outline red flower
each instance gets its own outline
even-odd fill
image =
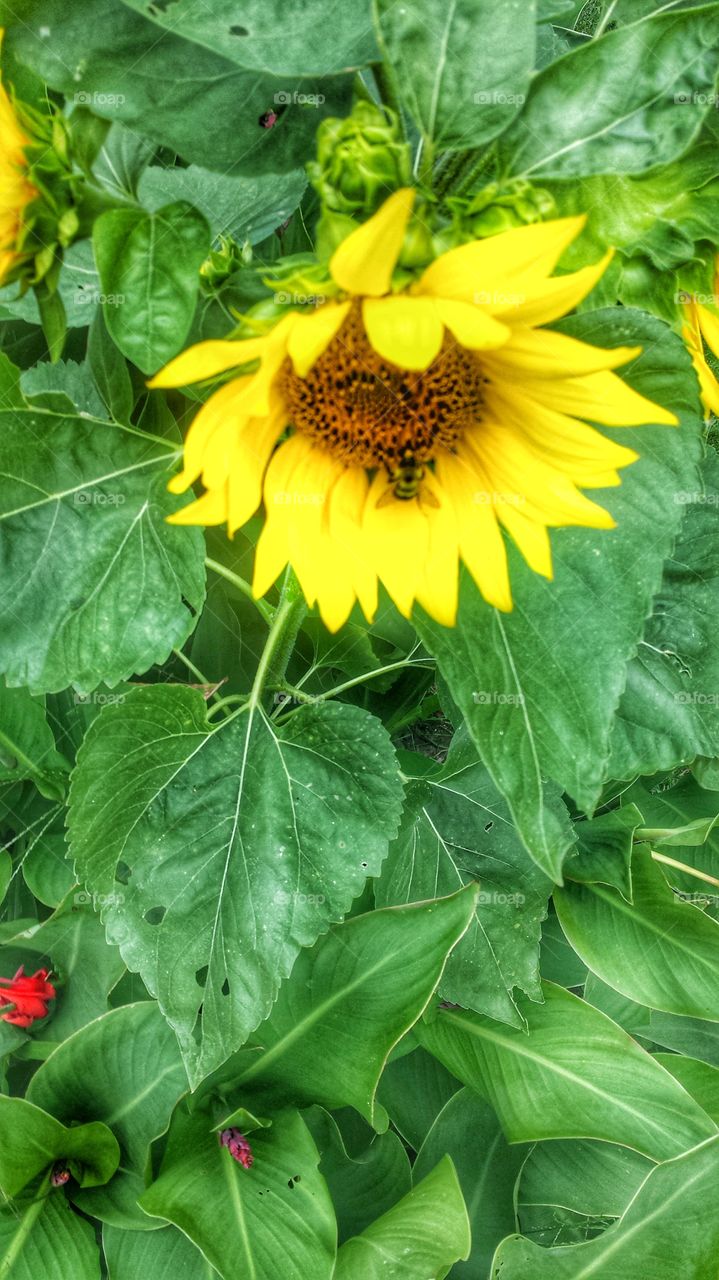
[[[56,998],[56,990],[48,980],[49,970],[41,969],[31,976],[24,976],[24,966],[21,966],[12,979],[0,977],[0,1007],[9,1004],[14,1005],[14,1009],[7,1013],[0,1015],[0,1019],[23,1028],[30,1027],[35,1020],[43,1018],[48,1014],[48,1002]]]
[[[233,1159],[242,1165],[245,1169],[250,1169],[255,1160],[249,1143],[237,1128],[232,1127],[222,1130],[218,1135],[219,1144],[228,1149]]]

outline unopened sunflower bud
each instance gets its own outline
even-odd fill
[[[221,1131],[218,1135],[219,1144],[228,1150],[233,1159],[245,1168],[250,1169],[254,1162],[254,1157],[249,1142],[237,1128],[230,1127]]]
[[[387,108],[365,101],[358,101],[347,119],[327,118],[320,124],[317,135],[317,160],[308,166],[310,179],[327,210],[347,215],[357,214],[364,216],[373,213],[392,191],[407,185],[410,180],[410,159],[409,148],[402,138],[397,115]]]

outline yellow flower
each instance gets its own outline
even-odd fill
[[[183,492],[201,476],[206,493],[171,518],[178,523],[227,524],[230,536],[264,503],[266,516],[256,552],[253,590],[263,595],[290,562],[308,599],[332,631],[342,626],[357,599],[369,620],[375,614],[379,581],[406,617],[416,602],[445,626],[456,620],[459,561],[464,561],[486,600],[504,611],[512,608],[503,525],[534,571],[552,577],[549,527],[573,524],[611,528],[614,520],[579,490],[619,484],[618,469],[638,456],[582,422],[583,418],[614,426],[677,422],[673,416],[630,389],[610,370],[636,357],[640,348],[600,349],[540,327],[574,308],[599,279],[610,257],[570,275],[550,277],[562,252],[583,227],[584,218],[570,218],[529,226],[449,250],[433,262],[411,288],[392,293],[392,279],[414,201],[411,189],[394,193],[374,216],[342,242],[329,263],[339,296],[311,310],[289,312],[262,338],[203,342],[181,354],[152,380],[154,386],[183,386],[259,359],[257,372],[242,373],[217,390],[198,413],[187,438],[183,472],[170,483],[173,492]]]
[[[683,331],[683,336],[691,355],[699,380],[702,399],[708,414],[712,413],[719,416],[719,383],[706,358],[704,344],[719,358],[719,318],[712,312],[692,298],[685,304],[688,322]],[[717,290],[719,293],[719,260],[718,258]]]
[[[25,148],[31,143],[19,123],[10,99],[4,88],[0,83],[0,285],[18,259],[18,244],[21,233],[23,212],[28,203],[36,196],[36,192],[28,180]],[[3,37],[0,29],[0,43]]]

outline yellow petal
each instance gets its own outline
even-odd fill
[[[426,269],[419,283],[419,291],[439,297],[484,304],[492,310],[492,293],[500,286],[512,282],[516,277],[528,274],[537,278],[549,276],[565,249],[580,232],[586,221],[585,215],[549,221],[515,229],[447,251]]]
[[[271,459],[265,476],[264,495],[266,514],[265,522],[258,541],[255,559],[253,582],[253,593],[259,597],[264,596],[289,561],[288,520],[292,475],[309,444],[306,438],[299,435],[293,435],[278,448]]]
[[[248,388],[252,382],[252,376],[234,380],[214,393],[201,408],[191,425],[184,446],[184,467],[182,472],[172,479],[168,487],[175,493],[184,492],[203,472],[205,455],[215,432],[219,430],[229,421],[240,421],[242,405]]]
[[[420,505],[428,525],[428,551],[422,574],[417,589],[416,600],[429,615],[445,627],[455,626],[458,602],[459,560],[459,545],[458,530],[453,507],[441,484],[431,471],[427,469],[420,494]],[[432,496],[432,502],[424,502],[422,496],[426,491]]]
[[[705,342],[715,356],[719,357],[719,318],[705,307],[697,304],[696,309],[699,327]]]
[[[500,317],[506,316],[514,322],[532,326],[548,324],[572,311],[591,291],[604,273],[613,256],[613,251],[609,250],[605,257],[598,262],[575,272],[518,288],[515,295],[506,302],[501,302],[492,309]]]
[[[534,378],[551,378],[584,375],[595,372],[614,369],[638,357],[643,350],[640,346],[603,349],[550,330],[517,327],[513,325],[511,335],[498,351],[491,354],[486,363],[490,370],[504,373],[511,381],[528,376]]]
[[[338,304],[327,303],[313,312],[299,313],[288,339],[287,352],[292,360],[295,371],[300,377],[305,377],[318,358],[325,350],[348,315],[351,303],[346,302]]]
[[[263,419],[250,419],[243,428],[235,428],[236,434],[231,453],[228,484],[228,532],[231,537],[255,512],[260,504],[262,497],[264,474],[276,442],[285,424],[285,415],[281,408],[278,412]]]
[[[287,526],[289,557],[308,603],[313,604],[317,599],[321,583],[332,570],[326,559],[327,539],[323,536],[324,508],[333,484],[342,470],[342,463],[320,448],[312,446],[304,448],[297,464],[291,475],[288,494]]]
[[[498,504],[497,509],[497,516],[510,534],[526,562],[533,571],[550,580],[553,576],[551,545],[547,529],[544,525],[528,518],[516,508],[506,504]]]
[[[224,484],[221,488],[207,492],[194,502],[182,508],[167,518],[168,523],[179,525],[197,525],[208,526],[222,524],[227,520],[227,489]]]
[[[364,469],[348,467],[343,472],[334,485],[330,496],[328,511],[331,535],[345,559],[345,572],[350,574],[357,597],[367,620],[371,623],[376,612],[378,601],[378,587],[377,576],[372,567],[366,541],[362,529],[363,514],[369,488],[369,480]]]
[[[265,336],[243,340],[208,340],[191,347],[172,360],[146,384],[151,388],[183,387],[213,377],[225,371],[261,357],[266,345]]]
[[[507,326],[499,322],[481,308],[464,302],[442,299],[438,299],[435,304],[439,317],[460,344],[472,350],[484,350],[500,347],[510,337],[511,331]]]
[[[397,191],[385,202],[376,214],[346,238],[335,251],[330,262],[331,275],[340,288],[351,294],[378,297],[389,291],[393,272],[402,247],[407,223],[412,210],[415,194],[409,187]]]
[[[461,556],[484,598],[490,604],[504,612],[512,609],[512,600],[505,545],[487,489],[487,482],[483,478],[476,463],[470,465],[461,446],[455,454],[443,450],[438,457],[436,466],[437,476],[453,507],[458,530]]]
[[[363,304],[363,321],[368,338],[375,351],[385,359],[402,368],[414,370],[424,370],[438,355],[443,342],[444,328],[433,299],[396,295],[391,297],[365,300]]]
[[[386,477],[378,471],[369,490],[364,510],[363,531],[374,569],[399,610],[405,617],[409,617],[422,577],[428,550],[428,524],[417,499],[400,500],[393,497],[381,506],[376,505],[387,493]]]
[[[678,425],[678,420],[673,413],[641,395],[621,380],[616,374],[609,372],[599,372],[579,378],[565,378],[551,381],[527,378],[523,379],[523,389],[530,398],[567,414],[612,426],[627,427],[651,424]]]

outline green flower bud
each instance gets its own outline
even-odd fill
[[[320,124],[317,135],[317,160],[308,166],[310,178],[326,209],[346,215],[359,214],[363,217],[371,215],[391,192],[410,183],[411,176],[409,148],[402,138],[396,113],[367,101],[358,101],[347,119],[327,118]]]

